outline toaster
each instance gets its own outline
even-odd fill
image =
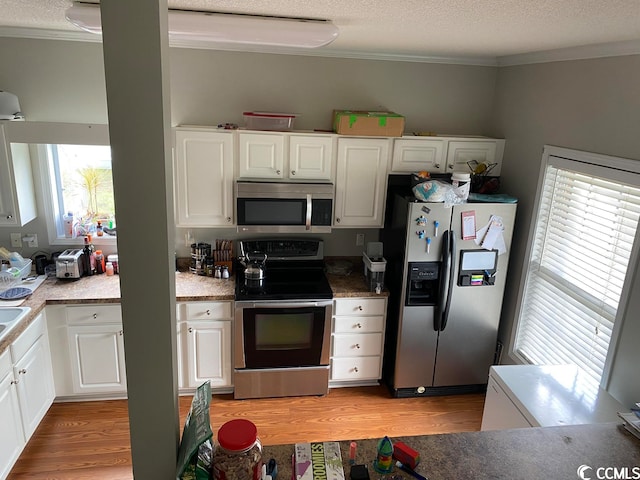
[[[81,277],[84,272],[84,254],[82,249],[69,249],[62,252],[58,257],[56,261],[56,277],[64,279],[76,279]]]

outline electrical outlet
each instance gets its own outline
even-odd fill
[[[10,234],[11,240],[11,246],[19,248],[22,247],[22,235],[19,233],[12,233]]]
[[[27,247],[32,248],[36,248],[38,247],[38,243],[37,234],[26,234],[23,238],[23,240],[27,243]]]
[[[365,235],[363,234],[357,234],[356,237],[356,246],[362,246],[364,245],[364,241]]]

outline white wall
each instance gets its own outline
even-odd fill
[[[298,129],[330,129],[332,109],[370,109],[384,107],[406,116],[406,131],[431,131],[460,134],[487,134],[490,124],[496,77],[496,68],[484,67],[360,60],[183,49],[173,49],[170,53],[172,124],[211,125],[227,122],[242,124],[242,111],[254,110],[292,112],[300,114],[294,126]],[[107,123],[107,115],[102,46],[96,43],[0,38],[0,89],[17,94],[28,121]],[[355,230],[348,229],[324,236],[328,255],[361,255],[362,248],[355,246]],[[37,233],[42,247],[42,239],[46,239],[46,226],[40,217],[21,229],[0,228],[0,245],[9,243],[9,233]],[[233,232],[208,229],[192,229],[193,236],[202,242],[219,238],[236,238]],[[189,252],[184,241],[184,230],[176,229],[176,250],[181,257]],[[376,241],[375,231],[365,230],[366,241]],[[31,255],[36,251],[24,248],[23,254]]]
[[[506,190],[520,198],[511,256],[501,332],[502,341],[509,341],[514,316],[525,248],[528,237],[537,180],[540,169],[543,145],[547,144],[640,160],[640,56],[626,56],[587,60],[499,68],[498,74],[494,134],[507,138],[501,180]],[[613,365],[609,390],[619,401],[628,406],[640,400],[640,385],[637,368],[640,363],[640,321],[636,299],[626,315],[624,330]],[[631,298],[640,298],[640,281],[635,281]]]

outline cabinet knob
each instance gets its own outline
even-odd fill
[[[354,372],[357,373],[359,372],[357,371],[359,371],[357,366],[356,365],[353,369]]]
[[[448,164],[448,168],[451,170],[455,169],[454,168],[454,165],[452,164]]]
[[[120,336],[123,336],[123,330],[120,330],[119,333]]]
[[[438,163],[434,164],[434,167],[437,169],[441,168],[440,167],[440,165],[441,164]]]
[[[340,223],[340,218],[336,218],[336,223]]]
[[[229,224],[232,220],[231,217],[227,217],[227,219],[226,219]]]
[[[363,309],[361,305],[359,305],[358,308],[359,311],[363,311]]]
[[[360,349],[360,345],[359,344],[355,344],[354,347],[356,349]]]
[[[363,326],[359,323],[355,324],[355,327],[359,329],[363,328],[361,327]]]
[[[7,221],[8,220],[9,220],[13,219],[13,215],[9,214],[6,216]]]
[[[93,316],[94,319],[97,319],[97,315],[98,317],[97,313],[94,313]]]
[[[16,385],[20,382],[17,380],[12,380],[10,383],[10,384],[15,385]]]
[[[211,314],[209,309],[207,309],[205,313],[206,313],[207,316],[211,315]]]
[[[276,170],[276,174],[279,175],[281,175],[281,171],[280,170]]]
[[[17,372],[20,374],[26,374],[27,372],[27,370],[25,369],[21,369]]]
[[[188,330],[189,333],[193,333],[193,328],[191,327],[189,327]]]
[[[296,175],[296,171],[294,170],[292,170],[291,173],[292,176],[295,176]]]

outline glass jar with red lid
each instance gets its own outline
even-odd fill
[[[251,421],[244,419],[235,419],[224,423],[218,431],[218,439],[213,459],[214,479],[219,480],[260,480],[262,475],[262,446],[257,434],[257,428]]]

